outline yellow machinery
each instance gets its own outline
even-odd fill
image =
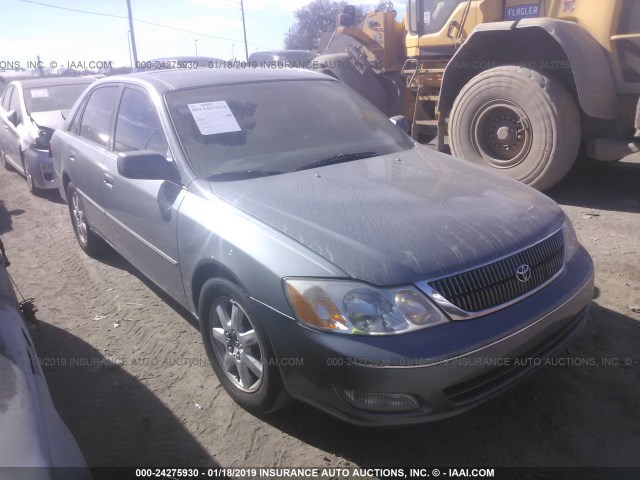
[[[546,189],[558,182],[570,169],[583,142],[590,157],[611,162],[640,150],[640,0],[408,0],[403,21],[398,23],[392,3],[387,3],[368,13],[362,24],[354,25],[355,13],[354,7],[345,7],[337,32],[358,41],[344,53],[323,55],[318,58],[324,72],[342,80],[370,100],[390,116],[403,114],[410,123],[412,136],[423,141],[436,138],[438,148],[442,149],[447,135],[453,155],[499,170],[538,189]]]

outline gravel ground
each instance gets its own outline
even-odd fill
[[[13,265],[8,269],[25,297],[34,297],[39,311],[33,334],[55,404],[77,440],[90,466],[181,466],[378,467],[394,465],[507,466],[640,466],[640,245],[640,163],[577,168],[549,194],[562,205],[574,223],[580,239],[593,256],[596,266],[596,292],[589,323],[566,353],[559,355],[572,365],[547,366],[489,404],[447,421],[411,427],[370,430],[348,425],[300,403],[268,418],[258,418],[237,407],[226,395],[208,365],[196,324],[182,309],[171,302],[116,253],[97,260],[85,256],[75,242],[66,207],[54,191],[38,197],[29,195],[24,179],[14,172],[0,171],[0,232]]]

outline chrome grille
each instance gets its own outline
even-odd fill
[[[427,283],[449,302],[465,312],[477,312],[490,309],[518,298],[545,283],[561,270],[564,260],[564,244],[561,230],[546,239],[524,250],[490,264],[468,271]],[[522,282],[516,278],[516,272],[519,266],[529,265],[531,276],[528,281]]]

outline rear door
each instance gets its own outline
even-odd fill
[[[172,157],[160,118],[146,91],[141,88],[128,86],[124,89],[115,124],[114,149],[104,157],[105,177],[103,188],[104,201],[113,236],[113,242],[119,252],[148,277],[178,301],[184,302],[184,291],[178,263],[177,230],[177,220],[178,208],[186,193],[181,185],[169,181],[128,179],[119,175],[117,168],[117,154],[123,152],[147,150],[161,154],[172,162]]]
[[[116,106],[119,98],[121,88],[117,85],[108,85],[95,88],[91,93],[77,122],[72,122],[71,129],[75,128],[71,136],[68,147],[67,160],[70,165],[69,170],[71,181],[79,192],[87,220],[90,226],[109,241],[111,236],[104,211],[103,187],[104,181],[103,161],[106,153],[112,144],[111,135]]]

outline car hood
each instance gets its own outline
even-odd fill
[[[211,183],[211,190],[221,198],[292,238],[329,260],[353,278],[379,285],[396,285],[438,278],[483,264],[529,246],[561,228],[563,215],[558,205],[546,196],[513,180],[423,147],[417,147],[409,151],[297,172],[241,181]]]
[[[54,130],[62,126],[65,120],[62,115],[60,109],[55,111],[36,112],[30,113],[30,115],[39,127],[47,127]]]

